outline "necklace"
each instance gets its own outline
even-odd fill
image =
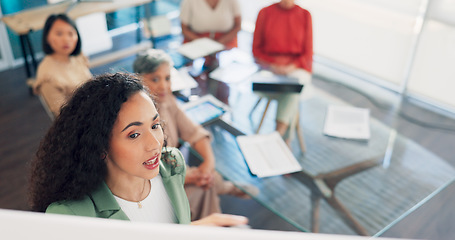
[[[145,186],[147,181],[145,181],[143,187],[143,189],[141,193],[141,197],[142,197],[145,190]],[[138,201],[137,204],[138,204],[138,208],[141,209],[142,208],[142,204],[141,201]]]

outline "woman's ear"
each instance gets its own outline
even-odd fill
[[[102,160],[106,160],[107,156],[107,152],[106,154],[105,152],[101,154],[101,158]]]

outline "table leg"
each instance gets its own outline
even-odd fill
[[[358,173],[379,165],[378,158],[372,158],[359,163],[355,164],[327,173],[313,176],[303,170],[292,174],[295,178],[307,186],[311,190],[312,198],[311,196],[312,206],[312,232],[319,232],[319,221],[320,199],[324,199],[333,209],[335,209],[342,219],[356,232],[361,235],[369,235],[366,230],[354,217],[335,196],[335,186],[342,180],[357,173]]]
[[[335,196],[334,193],[330,198],[326,198],[326,200],[329,204],[331,206],[335,209],[337,210],[337,212],[353,230],[355,230],[359,235],[368,236],[368,232],[366,230],[352,215],[349,211],[349,210],[345,208],[343,204],[342,205]]]
[[[28,47],[32,61],[33,65],[33,71],[36,72],[37,66],[37,62],[35,56],[33,47],[29,37],[29,35],[25,35],[25,40],[28,46]]]
[[[25,43],[26,45],[26,36],[24,35],[20,35],[19,37],[22,51],[24,59],[24,63],[26,70],[27,78],[30,78],[31,76],[31,72],[29,66],[30,68],[28,61],[26,48]]]
[[[320,204],[321,196],[317,194],[314,194],[314,192],[312,192],[311,202],[312,204],[312,217],[311,221],[312,225],[312,232],[317,233],[319,232],[319,222],[320,208]]]

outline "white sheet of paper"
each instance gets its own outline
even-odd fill
[[[198,84],[194,79],[188,72],[188,68],[184,67],[183,67],[179,69],[178,70],[174,68],[171,69],[171,89],[173,92],[182,90],[186,89],[190,89],[198,87]]]
[[[224,45],[209,38],[200,38],[181,45],[179,49],[178,48],[178,52],[188,58],[193,60],[198,58],[207,56],[213,53],[224,50]]]
[[[369,117],[370,113],[369,109],[364,108],[360,108],[348,106],[338,106],[330,105],[327,110],[324,127],[323,133],[327,135],[337,137],[351,139],[369,139],[370,137]]]
[[[250,135],[249,136],[243,135],[237,137],[237,141],[249,167],[251,172],[259,177],[266,177],[280,175],[300,171],[302,168],[286,144],[277,131],[270,134]]]
[[[209,77],[213,79],[227,83],[234,83],[239,82],[246,79],[253,74],[259,70],[259,67],[255,64],[254,63],[246,64],[236,62],[232,62],[226,66],[217,68],[209,74]]]

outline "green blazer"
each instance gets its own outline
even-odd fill
[[[103,182],[98,189],[78,200],[67,200],[55,202],[48,206],[46,213],[53,213],[71,215],[114,219],[129,220],[118,204],[107,185]],[[184,189],[185,171],[185,162],[181,153],[177,148],[167,148],[171,155],[167,159],[163,159],[164,157],[160,160],[160,174],[162,177],[164,185],[170,199],[179,223],[182,224],[189,224],[191,220],[189,203]]]

